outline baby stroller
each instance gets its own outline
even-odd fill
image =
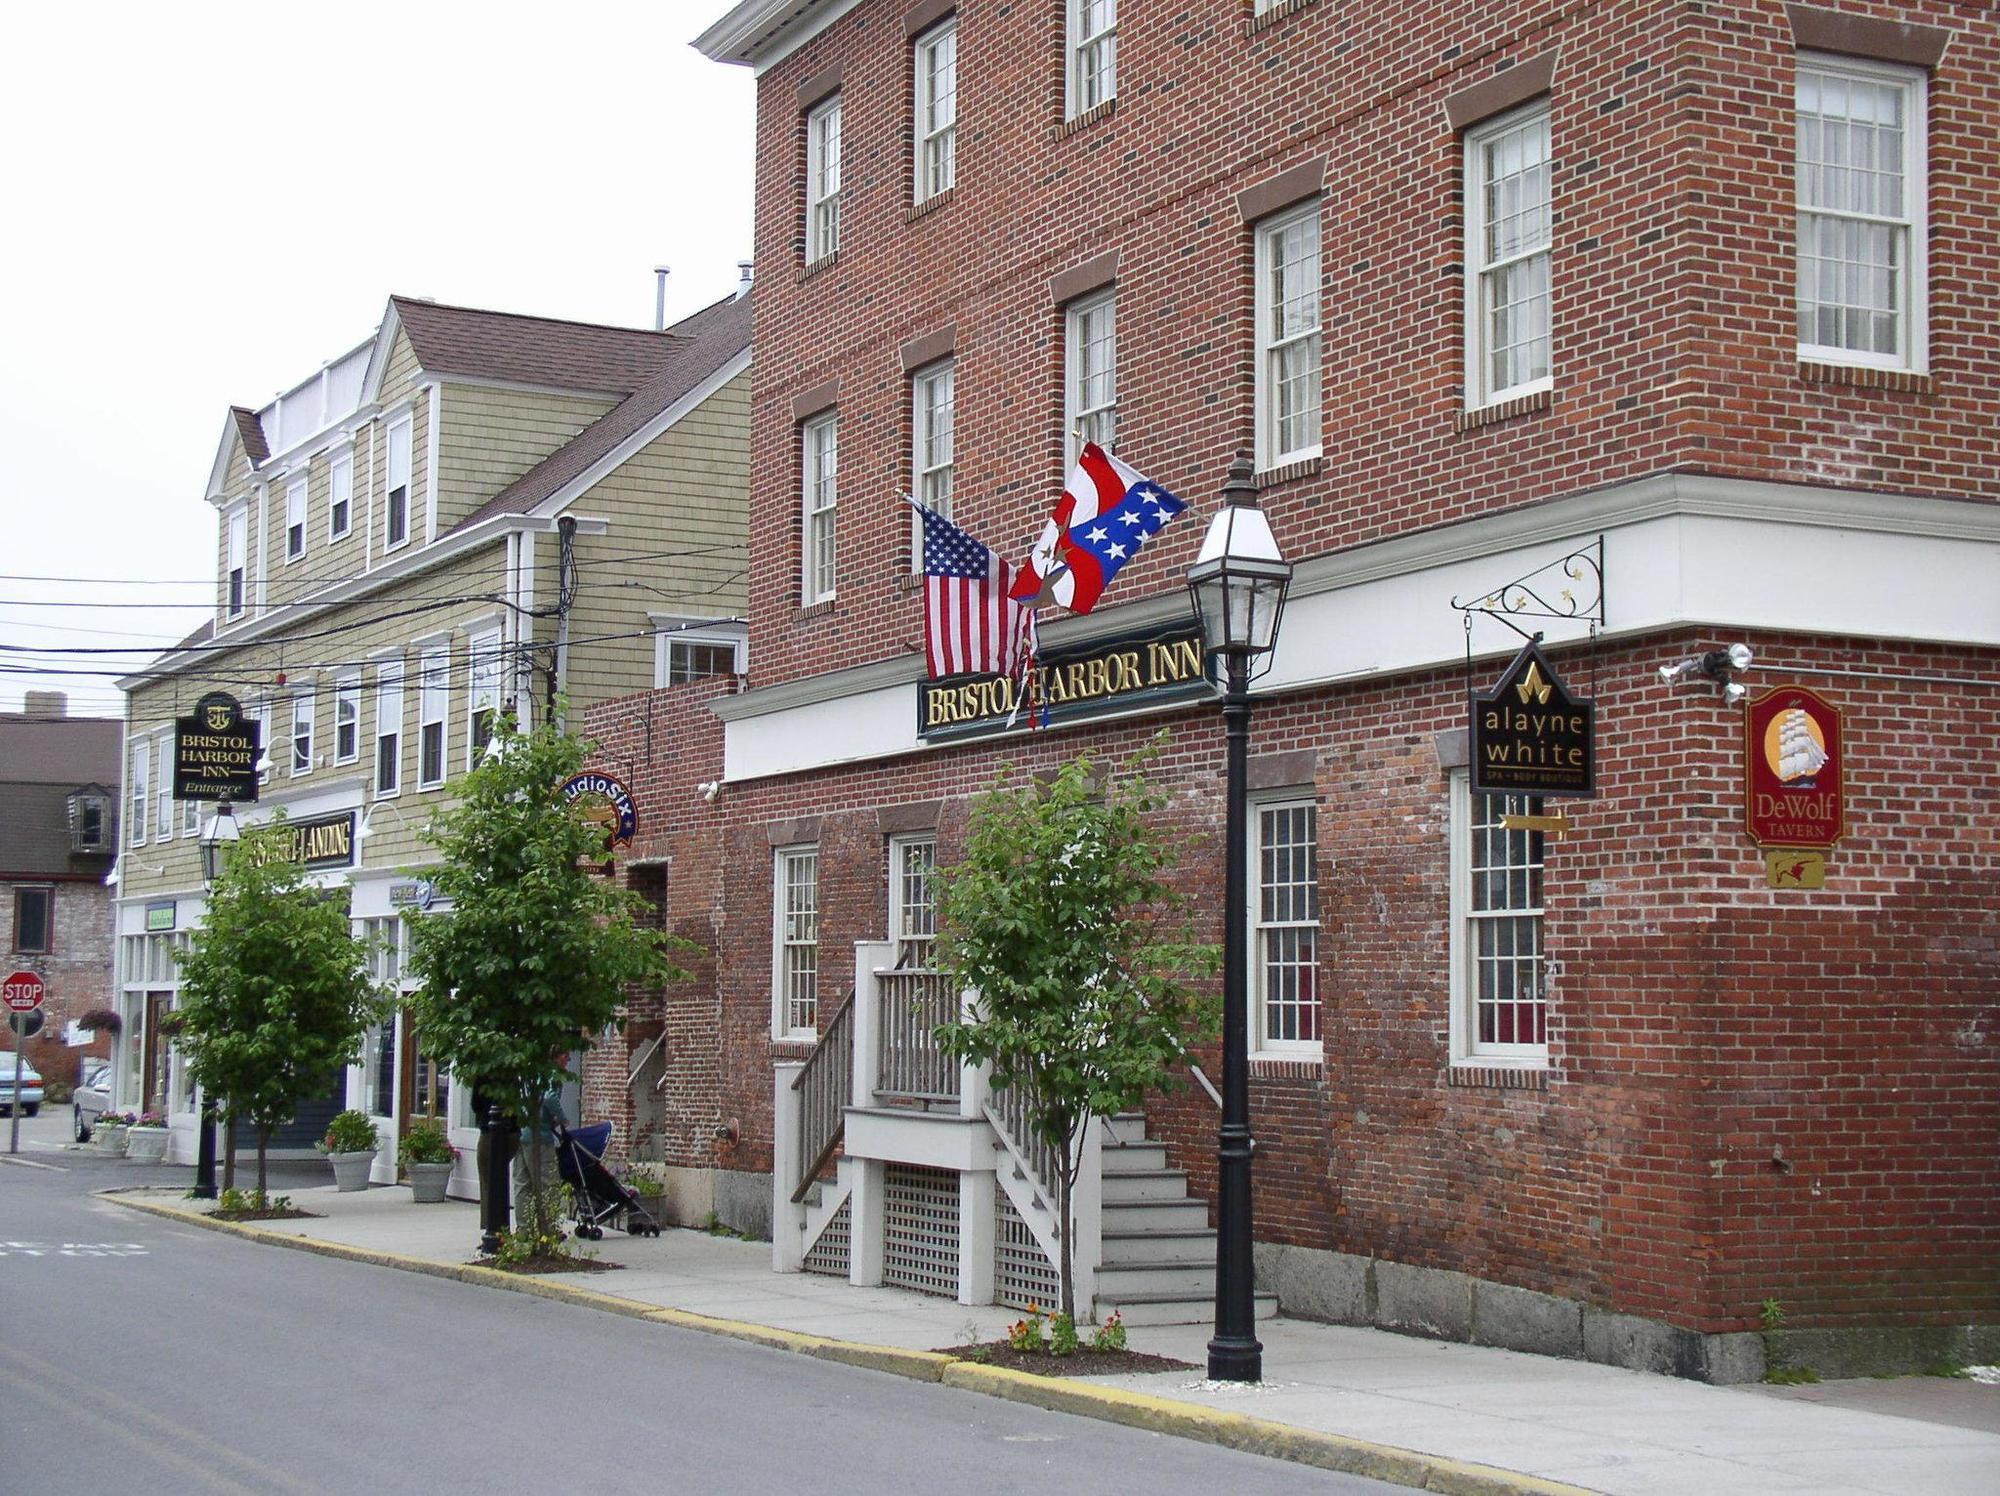
[[[645,1210],[637,1194],[624,1186],[601,1161],[614,1127],[610,1121],[572,1129],[559,1120],[553,1124],[560,1178],[572,1188],[576,1236],[591,1240],[602,1239],[604,1223],[623,1215],[627,1234],[659,1237],[661,1229],[654,1217]]]

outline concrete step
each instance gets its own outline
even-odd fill
[[[1107,1140],[1101,1152],[1102,1169],[1105,1174],[1153,1171],[1168,1168],[1165,1144],[1150,1142],[1116,1143]]]
[[[1102,1128],[1106,1140],[1122,1143],[1143,1143],[1147,1141],[1145,1115],[1140,1112],[1130,1112],[1103,1119]]]
[[[1140,1296],[1173,1295],[1190,1299],[1205,1299],[1213,1303],[1216,1265],[1212,1259],[1205,1261],[1100,1266],[1096,1291],[1099,1298],[1120,1301]]]
[[[1206,1230],[1209,1224],[1206,1204],[1200,1200],[1181,1199],[1166,1201],[1113,1202],[1107,1199],[1101,1207],[1101,1231],[1105,1237],[1129,1235],[1157,1230]]]
[[[1212,1295],[1204,1299],[1167,1295],[1134,1294],[1121,1301],[1109,1298],[1102,1291],[1096,1295],[1092,1311],[1100,1324],[1115,1309],[1129,1327],[1213,1323],[1214,1303]],[[1277,1312],[1276,1295],[1260,1294],[1254,1297],[1254,1316],[1260,1320],[1272,1318]]]
[[[1102,1176],[1102,1200],[1108,1204],[1118,1204],[1157,1201],[1180,1201],[1188,1199],[1186,1174],[1182,1171],[1162,1169],[1113,1173],[1107,1169]]]
[[[1105,1233],[1102,1237],[1102,1256],[1105,1266],[1203,1261],[1213,1266],[1216,1254],[1215,1232],[1204,1229],[1172,1229],[1119,1234]]]

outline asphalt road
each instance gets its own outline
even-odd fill
[[[61,1170],[0,1163],[0,1491],[488,1493],[623,1490],[814,1493],[1144,1491],[1148,1496],[1391,1491],[1382,1485],[508,1292],[265,1247],[129,1211],[90,1194],[104,1186],[173,1182],[188,1172],[120,1165],[39,1146],[21,1156]]]

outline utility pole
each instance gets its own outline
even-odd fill
[[[577,523],[574,517],[564,514],[558,518],[559,555],[557,601],[557,631],[554,668],[549,677],[548,713],[551,719],[562,725],[559,702],[566,701],[568,656],[569,618],[575,590],[574,541]]]

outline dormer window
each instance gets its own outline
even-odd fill
[[[394,548],[407,542],[410,498],[412,426],[407,419],[390,426],[388,433],[386,515],[386,548]]]
[[[93,852],[107,850],[109,846],[108,812],[109,804],[107,797],[93,793],[76,793],[67,797],[72,849],[78,852]]]

